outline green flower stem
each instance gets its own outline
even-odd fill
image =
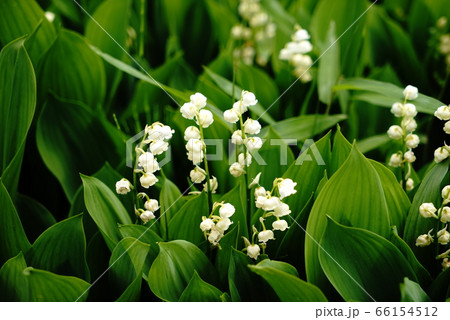
[[[243,145],[244,151],[244,163],[246,166],[246,173],[244,174],[244,178],[246,193],[246,210],[247,220],[250,221],[251,219],[251,215],[250,200],[251,196],[250,193],[250,189],[248,188],[249,182],[248,176],[248,172],[247,172],[249,167],[246,162],[248,154],[248,150],[245,145]],[[243,115],[239,114],[239,120],[242,136],[243,142],[247,138],[245,132],[244,133],[245,130],[242,116]],[[242,96],[241,98],[241,104],[242,102]]]
[[[140,0],[140,21],[139,40],[139,57],[143,58],[144,54],[144,46],[145,26],[145,0]]]
[[[138,166],[139,157],[136,151],[136,157],[133,169],[133,190],[134,188],[133,197],[133,201],[135,204],[136,208],[140,207],[138,202],[140,200],[138,199],[137,180],[137,175],[136,170]],[[141,151],[144,144],[145,139],[146,141],[147,133],[145,133],[137,149],[141,149]]]
[[[212,200],[212,193],[210,181],[210,175],[208,163],[206,153],[206,149],[205,147],[204,157],[205,169],[207,177],[207,192],[208,202],[209,212],[212,212],[213,205]],[[204,133],[203,128],[200,124],[199,126],[199,129],[202,142],[203,140],[204,142]]]

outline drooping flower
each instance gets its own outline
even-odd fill
[[[448,106],[441,106],[436,110],[434,114],[438,119],[446,121],[450,120],[450,107]]]
[[[434,158],[436,163],[439,163],[443,161],[449,157],[450,156],[450,152],[448,150],[446,146],[444,146],[436,149],[434,153]]]
[[[220,217],[223,219],[230,218],[235,212],[235,208],[232,204],[228,203],[222,204],[219,210]]]
[[[148,199],[144,204],[144,208],[149,211],[154,212],[156,212],[159,208],[159,204],[157,200],[155,199]]]
[[[273,230],[285,231],[288,228],[288,224],[286,220],[280,219],[281,220],[277,220],[272,223]]]
[[[223,116],[224,116],[224,120],[230,123],[237,123],[235,122],[239,121],[239,114],[236,110],[232,108],[233,109],[225,110]]]
[[[255,244],[254,244],[247,246],[247,255],[251,258],[256,260],[258,257],[260,253],[260,249],[259,245]]]
[[[420,247],[424,247],[430,245],[433,241],[433,237],[431,234],[432,230],[430,230],[427,234],[423,234],[419,236],[416,240],[416,246]]]
[[[282,217],[290,214],[291,212],[291,211],[288,204],[284,203],[280,203],[280,205],[274,208],[274,216],[278,217]]]
[[[215,225],[215,224],[212,219],[204,217],[203,216],[203,220],[200,225],[200,229],[204,232],[212,229]]]
[[[250,118],[249,118],[245,121],[244,126],[244,132],[250,134],[257,134],[260,132],[261,128],[261,126],[259,122]]]
[[[277,187],[278,185],[278,190],[280,195],[280,199],[282,199],[296,193],[297,191],[295,188],[297,184],[296,182],[293,182],[293,180],[289,178],[285,179],[280,179],[282,180],[278,182]]]
[[[149,211],[144,211],[144,212],[140,214],[140,219],[145,223],[146,223],[151,220],[155,218],[155,216],[153,212]]]
[[[404,89],[403,94],[405,98],[405,99],[409,100],[413,100],[417,98],[418,96],[418,88],[410,85],[409,85]]]
[[[403,138],[404,133],[403,128],[397,125],[394,125],[390,127],[387,132],[389,137],[394,140],[398,140]]]
[[[131,191],[132,187],[131,183],[128,180],[124,178],[116,182],[116,193],[119,194],[126,194]]]
[[[207,128],[208,127],[214,122],[213,115],[209,110],[202,109],[199,113],[198,118],[197,124],[203,127],[203,128]]]
[[[246,172],[243,165],[238,162],[234,162],[229,168],[229,171],[232,176],[236,178],[246,173]]]
[[[140,182],[141,186],[147,189],[151,186],[153,186],[157,181],[158,183],[158,178],[152,173],[150,173],[144,172],[140,178]]]
[[[432,217],[437,219],[439,217],[435,214],[437,210],[435,207],[433,203],[423,203],[419,208],[419,212],[421,216],[425,218],[429,218]]]
[[[180,113],[181,112],[183,117],[190,120],[194,119],[198,111],[197,107],[193,104],[190,102],[188,102],[184,104],[183,105],[180,109]]]
[[[438,213],[440,217],[440,221],[444,223],[450,222],[450,207],[449,207],[446,206],[441,209],[440,209]]]
[[[272,230],[265,230],[258,233],[258,238],[259,242],[265,243],[269,240],[274,240],[274,234]]]
[[[195,168],[190,171],[190,178],[193,183],[200,183],[204,181],[206,177],[206,171],[201,168],[197,166],[195,166]]]
[[[158,170],[160,169],[158,163],[153,154],[149,152],[146,152],[139,156],[138,161],[139,166],[146,172],[149,173],[153,173]]]
[[[187,127],[184,133],[184,138],[187,142],[188,141],[192,139],[197,139],[197,140],[201,139],[200,132],[198,128],[194,126],[190,126],[188,127]]]
[[[212,176],[212,177],[209,181],[211,189],[211,193],[216,193],[218,186],[218,182],[216,177]],[[207,192],[208,192],[208,184],[205,182],[203,186],[204,186],[204,191]]]
[[[447,230],[447,225],[437,233],[438,241],[441,245],[447,245],[450,241],[450,234]]]

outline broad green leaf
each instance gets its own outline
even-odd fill
[[[411,249],[403,239],[399,236],[395,227],[392,227],[392,234],[389,240],[401,251],[404,256],[408,261],[415,273],[417,277],[418,281],[422,286],[426,287],[430,284],[432,279],[429,272],[420,264],[416,257]]]
[[[287,171],[283,174],[283,178],[289,178],[298,184],[296,187],[297,192],[296,194],[287,198],[285,202],[289,205],[294,216],[296,216],[304,207],[316,189],[319,182],[322,178],[327,167],[325,163],[329,163],[331,150],[330,141],[331,131],[315,143],[311,144],[312,140],[304,144],[300,156],[292,163]]]
[[[319,250],[318,244],[325,231],[327,214],[338,222],[351,225],[355,227],[366,229],[385,237],[390,236],[390,221],[385,196],[381,182],[376,171],[367,159],[353,146],[351,153],[345,162],[326,184],[323,188],[314,204],[309,217],[306,230],[308,235],[305,242],[305,264],[308,281],[319,286],[323,291],[328,286],[328,282],[319,264],[318,256]]]
[[[433,301],[443,301],[450,297],[450,267],[439,273],[439,274],[436,278],[432,283],[429,290],[429,294]]]
[[[376,161],[370,160],[371,164],[377,172],[381,182],[383,188],[389,214],[390,222],[390,226],[397,226],[398,230],[403,230],[404,225],[406,220],[406,216],[409,209],[411,205],[410,201],[408,197],[400,185],[392,171],[387,168],[382,164]]]
[[[409,263],[400,251],[394,245],[384,238],[370,231],[341,225],[329,218],[326,229],[320,242],[319,259],[322,267],[329,280],[345,300],[349,301],[398,301],[400,297],[399,285],[406,276],[416,281],[416,277]]]
[[[84,301],[87,296],[87,291],[90,285],[86,282],[78,278],[70,276],[62,276],[46,271],[32,268],[31,266],[22,271],[29,284],[30,296],[30,302],[65,302]]]
[[[338,124],[337,130],[333,139],[333,145],[331,158],[330,165],[328,172],[331,176],[339,169],[346,160],[352,149],[352,145],[348,141],[342,134],[341,130]]]
[[[436,233],[436,221],[433,219],[424,219],[419,213],[419,208],[422,203],[434,203],[435,207],[439,207],[441,203],[441,186],[444,178],[448,172],[449,168],[449,160],[436,165],[431,169],[428,172],[423,179],[413,199],[406,221],[403,239],[412,249],[418,259],[427,269],[431,268],[431,264],[435,263],[435,259],[436,252],[434,246],[425,247],[425,248],[415,246],[415,241],[419,235],[428,233],[428,231],[434,228]]]
[[[182,194],[177,186],[173,182],[166,178],[162,182],[162,187],[160,193],[160,198],[159,198],[161,218],[160,218],[162,237],[167,240],[168,230],[168,226],[170,221],[181,208],[186,201],[182,196]]]
[[[89,19],[86,27],[85,36],[90,42],[101,50],[119,59],[123,58],[124,52],[121,47],[125,47],[127,35],[127,31],[129,15],[130,0],[106,0],[100,4],[92,15],[93,19]]]
[[[150,245],[142,242],[134,238],[126,237],[117,244],[112,253],[109,264],[110,269],[109,272],[109,277],[114,289],[121,293],[125,292],[131,286],[133,292],[127,291],[128,298],[138,298],[139,296],[141,287],[133,284],[136,279],[142,279],[142,273],[144,269],[144,264],[150,249]]]
[[[18,215],[10,196],[0,178],[0,207],[2,211],[0,215],[0,243],[2,244],[0,247],[0,265],[10,258],[16,256],[20,251],[25,252],[30,248],[30,244],[27,238]]]
[[[111,251],[121,238],[120,232],[117,224],[131,224],[132,222],[128,213],[118,198],[106,185],[96,178],[82,175],[81,177],[83,182],[85,203],[87,210],[94,221],[97,225],[105,240]]]
[[[75,276],[89,281],[89,272],[86,260],[86,242],[84,233],[82,220],[83,216],[81,214],[64,220],[52,226],[39,236],[30,249],[25,254],[28,264],[36,268],[50,271],[58,274]]]
[[[366,153],[377,149],[389,142],[392,141],[386,133],[383,134],[374,136],[373,136],[357,141],[357,146],[360,151],[364,154]]]
[[[341,66],[342,73],[346,75],[352,75],[357,67],[358,55],[363,39],[362,35],[364,28],[366,17],[364,13],[367,8],[367,1],[361,0],[342,0],[338,2],[333,0],[320,0],[314,10],[309,29],[311,33],[311,39],[317,51],[323,54],[329,48],[329,32],[330,22],[334,21],[336,25],[335,32],[336,39],[339,39]]]
[[[38,121],[36,137],[39,153],[47,166],[60,182],[69,200],[73,201],[75,194],[81,183],[78,173],[93,174],[103,166],[106,160],[114,164],[121,162],[118,149],[121,142],[118,136],[114,136],[107,130],[105,122],[95,116],[93,112],[84,106],[61,100],[51,96],[43,109]]]
[[[38,80],[41,88],[40,92],[43,98],[50,91],[59,97],[70,100],[80,102],[94,109],[100,106],[104,100],[105,92],[105,73],[102,60],[91,50],[83,37],[76,33],[62,28],[57,38],[44,57],[42,58]]]
[[[220,283],[224,286],[228,286],[228,274],[231,256],[232,249],[238,247],[238,241],[242,239],[239,236],[241,224],[237,222],[236,226],[231,226],[230,228],[221,239],[220,242],[221,249],[217,251],[215,263],[215,266],[218,272]]]
[[[318,93],[320,101],[321,101],[328,106],[331,105],[333,97],[333,88],[336,83],[341,72],[340,67],[340,47],[339,42],[335,41],[337,37],[336,32],[336,26],[335,21],[326,22],[329,26],[324,45],[329,49],[322,57],[319,61],[318,72]]]
[[[29,197],[21,194],[16,194],[16,208],[26,234],[29,240],[33,242],[39,237],[39,235],[56,223],[56,220],[52,214],[41,203],[36,200]]]
[[[87,291],[90,284],[76,277],[58,275],[47,271],[36,269],[32,267],[27,267],[27,264],[21,252],[17,256],[9,260],[3,266],[0,270],[0,283],[2,287],[0,295],[0,301],[7,301],[38,302],[65,302],[84,301],[87,296]]]
[[[265,260],[254,266],[249,266],[250,270],[265,279],[274,290],[282,302],[326,302],[327,300],[324,294],[315,286],[302,280],[296,276],[293,275],[282,270],[277,265],[273,265],[275,261],[270,261],[270,263],[266,263],[267,260]]]
[[[232,97],[233,93],[233,83],[227,79],[209,69],[205,67],[205,71],[208,76],[215,82],[218,87],[222,89],[225,93]],[[275,122],[271,116],[262,105],[259,103],[251,107],[251,111],[255,113],[256,115],[269,124],[273,124]],[[241,94],[242,90],[246,90],[248,88],[241,88],[234,84],[234,97],[237,101],[241,98]],[[268,107],[270,106],[265,106]]]
[[[431,302],[431,300],[426,293],[421,287],[419,284],[406,278],[405,278],[403,283],[401,284],[400,285],[401,297],[401,301],[404,302]]]
[[[392,104],[399,101],[403,101],[404,97],[402,93],[404,89],[392,84],[369,79],[355,78],[350,79],[343,79],[335,88],[335,90],[358,90],[367,91],[380,94],[390,99],[390,105],[382,105],[382,106],[391,108]],[[414,104],[419,112],[433,115],[437,108],[445,104],[433,98],[427,96],[421,93],[420,92],[418,98],[414,100]]]
[[[0,44],[4,46],[8,43],[27,34],[31,34],[32,32],[42,19],[45,19],[44,12],[35,0],[4,0],[0,2]]]
[[[224,47],[230,37],[230,32],[231,28],[239,22],[235,14],[227,4],[223,2],[219,2],[212,0],[207,0],[205,3],[207,8],[209,12],[209,16],[211,17],[211,21],[214,25],[212,30],[215,32],[220,44]]]
[[[261,4],[266,11],[271,17],[276,24],[278,29],[285,34],[291,34],[294,26],[296,22],[295,18],[285,11],[285,9],[283,5],[277,1],[265,0],[261,0]]]
[[[267,259],[263,260],[257,264],[257,267],[262,268],[268,268],[275,269],[282,272],[289,274],[295,277],[299,276],[297,271],[296,268],[288,263],[280,261],[273,260]]]
[[[27,265],[22,252],[21,251],[18,255],[10,259],[5,263],[3,265],[0,270],[0,286],[3,290],[0,290],[0,301],[18,302],[23,301],[29,301],[29,294],[28,283],[26,279],[23,275],[23,270],[27,269]]]
[[[39,24],[38,23],[32,33],[30,33],[25,42],[25,46],[32,62],[37,71],[41,59],[45,54],[52,44],[57,36],[54,25],[45,18],[42,18]]]
[[[209,216],[207,197],[206,193],[202,192],[203,193],[190,199],[185,203],[173,217],[170,222],[168,227],[169,233],[169,239],[173,240],[178,239],[186,240],[198,245],[204,240],[204,235],[200,228],[200,224],[202,221],[202,216]]]
[[[183,292],[179,300],[181,302],[222,302],[221,297],[223,293],[217,288],[202,280],[196,271],[195,271],[185,290]]]
[[[0,55],[0,165],[0,176],[4,175],[6,170],[16,156],[20,157],[15,160],[16,164],[13,171],[8,172],[10,179],[6,179],[4,182],[9,191],[14,195],[20,171],[20,164],[22,160],[23,149],[26,137],[34,115],[36,104],[36,82],[34,70],[30,59],[24,45],[24,39],[22,38],[10,43],[1,50]]]
[[[338,123],[347,119],[347,115],[322,115],[319,114],[315,115],[305,115],[291,118],[279,121],[269,126],[265,126],[261,131],[260,136],[264,136],[271,128],[283,139],[295,139],[297,143],[306,139],[311,138],[334,126]]]
[[[213,280],[213,267],[207,258],[199,248],[192,243],[182,240],[176,240],[169,242],[163,242],[159,243],[160,251],[152,265],[148,277],[148,281],[150,288],[155,295],[161,299],[167,301],[178,301],[193,275],[195,271],[204,279],[208,282]]]
[[[253,261],[245,254],[233,248],[231,250],[231,256],[228,274],[229,287],[231,298],[233,302],[240,301],[276,301],[278,300],[277,296],[271,287],[249,269],[249,265],[253,265]]]

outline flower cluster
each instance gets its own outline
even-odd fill
[[[219,242],[233,222],[229,219],[235,212],[235,208],[232,204],[223,202],[219,203],[214,203],[212,211],[208,217],[203,216],[200,224],[200,228],[204,233],[205,237],[212,245],[216,246],[220,246]],[[214,211],[219,207],[219,215],[214,215]]]
[[[217,179],[215,177],[209,178],[209,173],[207,169],[206,155],[206,146],[204,139],[203,129],[209,127],[214,121],[211,111],[204,109],[207,103],[207,99],[202,93],[196,93],[190,96],[190,102],[185,103],[180,109],[180,111],[183,117],[190,120],[194,120],[197,126],[190,126],[185,129],[184,138],[187,141],[186,146],[188,159],[193,162],[194,168],[190,173],[190,178],[193,183],[202,183],[206,178],[210,179],[204,185],[204,191],[209,190],[209,186],[211,189],[211,193],[215,193],[217,189],[218,185]],[[205,167],[206,171],[199,166],[205,159]]]
[[[269,15],[265,12],[260,3],[260,0],[240,0],[238,11],[243,20],[241,24],[233,26],[231,33],[233,39],[244,42],[243,44],[234,50],[234,56],[241,59],[246,65],[252,65],[256,55],[256,61],[259,65],[264,66],[266,65],[272,51],[273,43],[273,39],[276,33],[276,25],[270,21]]]
[[[435,111],[434,115],[440,120],[446,121],[445,125],[444,125],[443,129],[446,134],[450,134],[450,106],[441,106]],[[444,145],[444,146],[437,148],[434,153],[434,158],[436,163],[442,162],[450,156],[450,147],[445,144]]]
[[[160,155],[167,151],[169,146],[168,140],[172,138],[174,131],[170,127],[159,122],[155,122],[150,126],[146,125],[143,139],[136,149],[136,163],[134,167],[133,180],[135,180],[136,174],[140,174],[139,180],[141,187],[147,189],[155,184],[158,180],[154,173],[160,169],[156,156]],[[153,214],[160,208],[157,200],[149,198],[147,194],[143,193],[138,193],[137,198],[148,198],[144,205],[145,210],[140,208],[136,209],[136,213],[145,224],[156,216]],[[124,178],[116,183],[116,192],[119,194],[126,194],[132,190],[134,186],[126,179]],[[147,146],[147,152],[143,149]]]
[[[309,69],[313,63],[312,58],[306,54],[312,51],[313,47],[310,41],[310,35],[307,30],[303,29],[297,25],[295,33],[292,36],[292,41],[288,42],[283,49],[279,52],[279,59],[288,61],[294,67],[293,74],[297,77],[304,83],[308,82],[312,80],[312,76]]]
[[[248,107],[255,105],[257,102],[255,95],[252,93],[244,90],[241,95],[241,99],[233,104],[232,108],[225,111],[224,116],[225,121],[233,124],[239,121],[240,125],[240,129],[233,132],[231,142],[239,147],[244,145],[244,149],[242,153],[237,152],[238,161],[232,164],[229,169],[231,175],[238,177],[246,173],[245,167],[250,166],[252,159],[251,152],[255,150],[259,150],[263,144],[261,138],[248,135],[254,135],[259,133],[261,129],[260,123],[256,120],[249,118],[247,118],[244,123],[243,114],[248,111]]]
[[[439,48],[438,46],[439,53],[445,56],[445,61],[447,65],[447,70],[450,70],[450,34],[445,31],[448,27],[448,20],[446,17],[442,17],[437,21],[437,25],[439,40]]]
[[[439,210],[435,207],[433,203],[424,203],[419,207],[419,211],[420,215],[424,218],[433,218],[440,221],[439,231],[436,233],[436,237],[439,244],[444,245],[448,245],[450,242],[450,234],[447,229],[450,221],[450,207],[446,205],[450,204],[450,185],[447,185],[442,189],[441,194],[443,200],[441,206]],[[434,237],[432,234],[433,230],[431,230],[426,234],[420,235],[416,241],[416,246],[423,247],[430,245],[434,241]],[[450,266],[448,259],[450,250],[448,250],[436,258],[440,259],[444,259],[443,265],[444,269]]]
[[[390,158],[389,165],[393,167],[400,167],[404,168],[404,164],[407,163],[407,169],[405,169],[405,173],[404,180],[406,184],[406,190],[412,190],[414,187],[414,181],[410,178],[411,172],[411,165],[416,159],[413,149],[419,145],[420,141],[418,135],[412,133],[417,129],[417,124],[414,118],[417,114],[417,111],[415,105],[407,102],[415,99],[418,97],[418,88],[409,85],[403,90],[404,99],[403,103],[399,102],[394,103],[391,110],[395,117],[402,118],[401,125],[394,125],[389,128],[387,132],[390,138],[394,140],[398,140],[402,141],[403,150],[401,150],[394,154]]]
[[[263,213],[259,220],[263,229],[260,231],[253,225],[253,234],[251,243],[248,239],[244,238],[247,255],[251,258],[256,260],[261,252],[261,247],[264,253],[268,240],[274,240],[274,231],[279,231],[283,232],[289,228],[287,221],[281,218],[290,215],[291,211],[288,204],[282,202],[283,199],[297,192],[295,188],[297,184],[290,179],[276,178],[273,183],[273,187],[271,191],[266,191],[265,187],[259,186],[258,181],[260,173],[250,186],[258,184],[254,190],[255,202],[256,207],[262,209]],[[272,223],[272,229],[267,231],[265,224],[265,220],[270,217],[275,217],[275,219]],[[257,237],[259,243],[255,244],[255,239]]]

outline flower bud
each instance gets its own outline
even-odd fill
[[[310,39],[310,35],[307,30],[303,29],[300,29],[296,31],[292,37],[292,40],[295,42],[299,42],[304,40],[308,40]]]
[[[197,166],[195,168],[190,171],[190,178],[193,183],[201,183],[206,177],[206,171],[201,168]]]
[[[233,222],[228,218],[222,218],[216,225],[216,230],[222,233],[223,233],[227,230],[228,230],[230,226]]]
[[[261,176],[261,172],[259,172],[251,182],[248,186],[249,189],[253,187],[254,186],[259,184],[260,176]]]
[[[159,170],[159,165],[153,154],[148,152],[146,152],[139,156],[138,160],[138,164],[144,171],[148,173],[152,173],[158,170]]]
[[[126,179],[124,178],[116,182],[116,193],[119,194],[126,194],[131,191],[132,185],[131,187],[131,183]]]
[[[446,134],[450,134],[450,121],[447,121],[445,124],[443,129]]]
[[[224,120],[227,122],[232,123],[237,123],[235,122],[239,121],[239,114],[234,108],[226,110],[223,114],[224,118]]]
[[[444,206],[446,207],[444,207],[438,211],[438,215],[440,216],[440,221],[444,223],[450,222],[450,207]]]
[[[234,144],[239,145],[243,144],[242,133],[242,131],[241,130],[238,130],[234,131],[231,138],[231,142]]]
[[[406,182],[406,191],[410,191],[414,189],[414,180],[410,178],[408,178]]]
[[[258,257],[260,253],[260,249],[259,245],[254,244],[252,245],[247,246],[247,255],[251,258],[256,260]]]
[[[396,140],[402,139],[404,134],[403,130],[400,126],[396,125],[394,125],[390,127],[387,132],[388,135],[391,139]]]
[[[187,127],[184,133],[184,138],[187,142],[188,141],[192,139],[200,139],[201,137],[199,129],[195,126],[190,126],[188,127]]]
[[[441,195],[443,199],[443,203],[444,205],[450,202],[450,185],[448,185],[444,187],[441,192]]]
[[[180,109],[180,113],[181,112],[183,117],[187,119],[191,119],[192,120],[196,115],[198,111],[198,108],[193,104],[189,102],[184,104],[183,105]]]
[[[169,145],[168,142],[161,140],[157,140],[159,141],[155,141],[150,144],[150,149],[151,153],[155,155],[159,155],[166,151],[167,151]]]
[[[266,230],[258,233],[258,238],[259,242],[265,243],[269,240],[274,240],[274,234],[272,230]]]
[[[393,113],[395,117],[402,117],[403,115],[403,111],[404,105],[402,103],[398,102],[397,102],[393,104],[391,108],[391,113]]]
[[[417,98],[418,96],[418,88],[417,88],[413,86],[409,85],[404,89],[403,93],[404,97],[408,100],[413,100]]]
[[[431,230],[427,233],[429,234],[423,234],[419,236],[416,240],[416,246],[420,247],[424,247],[430,245],[433,241],[433,236],[430,234],[432,230]]]
[[[219,210],[220,217],[223,219],[231,217],[235,212],[235,208],[232,204],[228,203],[226,203],[222,205]]]
[[[405,151],[404,157],[405,161],[409,163],[412,163],[416,161],[416,159],[415,155],[413,151],[407,151],[406,153]]]
[[[407,118],[412,118],[416,116],[417,114],[417,110],[414,104],[408,103],[406,103],[403,108],[403,116]]]
[[[290,214],[291,212],[290,208],[289,207],[286,203],[280,203],[280,205],[275,208],[274,211],[274,216],[278,217],[282,217]]]
[[[437,219],[439,217],[435,214],[437,210],[435,207],[433,203],[423,203],[419,208],[419,212],[421,216],[425,218],[429,218],[432,217]]]
[[[229,167],[229,171],[232,176],[236,178],[246,173],[246,172],[243,165],[237,162],[235,162]]]
[[[140,178],[140,183],[142,187],[147,189],[151,186],[153,186],[157,181],[158,183],[158,178],[152,173],[148,173],[144,172],[142,176]]]
[[[413,119],[415,118],[404,118],[401,123],[402,127],[404,127],[407,132],[411,132],[415,131],[417,127],[417,122]]]
[[[288,223],[284,220],[280,219],[282,220],[277,220],[272,223],[273,230],[277,230],[284,231],[288,228]]]
[[[248,91],[244,91],[242,95],[242,104],[246,107],[252,106],[257,104],[258,100],[256,98],[254,93]]]
[[[448,106],[441,106],[436,110],[434,114],[438,119],[446,121],[450,120],[450,107]]]
[[[420,142],[419,137],[415,134],[408,134],[405,139],[405,143],[407,148],[409,149],[413,149],[417,147],[418,146]]]
[[[260,196],[265,198],[266,196],[266,191],[264,187],[260,186],[260,187],[255,188],[254,194],[255,198],[261,197]]]
[[[213,177],[209,180],[211,189],[211,193],[216,193],[216,192],[218,188],[218,182],[216,177],[212,176]],[[207,192],[208,190],[208,184],[205,182],[203,186],[204,186],[204,191]]]
[[[439,163],[443,161],[449,157],[450,155],[450,154],[446,147],[440,147],[436,149],[434,153],[434,158],[436,163]]]
[[[203,126],[201,127],[206,128],[208,127],[214,122],[213,115],[209,110],[202,109],[199,113],[198,118],[197,124]]]
[[[258,150],[262,147],[263,143],[260,137],[251,137],[247,139],[246,140],[244,143],[249,151]]]
[[[402,155],[398,153],[396,153],[392,155],[389,161],[389,166],[394,167],[400,167],[402,163]]]
[[[437,235],[438,239],[438,243],[439,243],[443,245],[447,245],[450,241],[450,234],[447,230],[447,226],[445,226],[442,230],[438,231]]]
[[[295,188],[297,184],[296,182],[293,182],[293,180],[288,178],[289,179],[283,179],[277,184],[279,193],[280,195],[280,199],[282,199],[296,193],[297,191]]]
[[[249,118],[245,121],[244,126],[244,132],[250,134],[257,134],[260,132],[261,128],[261,126],[259,122],[250,118]]]
[[[444,258],[442,264],[441,263],[443,270],[445,270],[450,267],[450,260],[448,258]]]
[[[212,229],[215,225],[212,219],[206,218],[207,217],[203,217],[204,219],[200,224],[200,229],[204,232]]]
[[[146,223],[151,220],[155,218],[155,216],[153,212],[149,211],[145,211],[140,215],[140,219],[145,223]]]
[[[190,101],[198,110],[204,108],[206,105],[207,98],[202,94],[197,92],[193,95],[190,96]]]
[[[247,153],[247,155],[245,158],[244,153],[240,153],[238,156],[238,162],[243,166],[247,166],[248,168],[252,162],[252,157],[250,153]]]

